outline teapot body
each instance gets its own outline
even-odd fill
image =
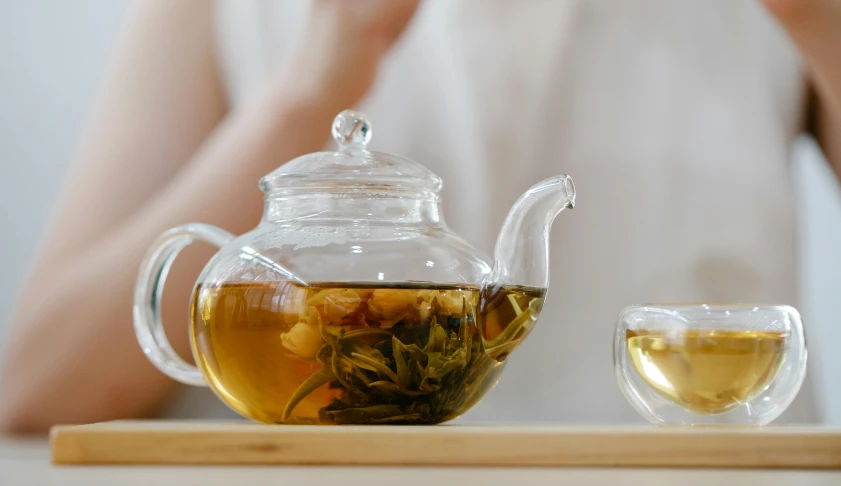
[[[495,384],[505,363],[483,354],[476,319],[481,280],[491,271],[478,252],[444,227],[373,225],[331,225],[310,221],[267,223],[225,245],[202,272],[193,294],[190,331],[193,354],[204,379],[219,397],[239,414],[266,423],[342,424],[347,423],[437,423],[454,418],[472,406]]]

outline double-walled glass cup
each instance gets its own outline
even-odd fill
[[[761,426],[772,422],[790,405],[799,390],[805,376],[807,352],[800,314],[793,307],[741,304],[690,304],[662,305],[652,304],[628,307],[621,312],[614,340],[614,359],[616,376],[623,393],[636,410],[649,421],[658,425],[728,425]]]

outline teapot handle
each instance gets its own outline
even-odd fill
[[[135,332],[142,350],[155,367],[168,376],[182,383],[197,386],[207,386],[200,370],[195,366],[187,363],[174,351],[165,334],[161,319],[160,310],[161,299],[163,294],[164,282],[174,260],[180,251],[197,240],[207,242],[220,248],[234,239],[234,235],[214,226],[196,223],[175,227],[165,232],[156,239],[141,264],[135,287],[133,311]]]

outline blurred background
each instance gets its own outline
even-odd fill
[[[41,233],[79,143],[86,117],[90,112],[126,12],[129,1],[86,0],[70,3],[53,0],[22,2],[2,0],[0,4],[0,93],[0,162],[4,170],[0,182],[0,195],[2,199],[0,248],[8,263],[0,278],[0,348],[5,348],[7,328],[26,273],[30,266]]]
[[[0,323],[4,345],[8,321],[20,289],[21,281],[30,266],[38,240],[78,144],[86,117],[90,112],[128,3],[124,1],[83,1],[73,4],[47,0],[20,2],[5,0],[0,2],[0,65],[4,66],[0,75],[0,160],[4,173],[0,180],[0,196],[3,208],[0,212],[0,223],[5,228],[0,239],[0,248],[9,263],[0,278]]]
[[[121,25],[128,1],[120,0],[77,0],[73,2],[54,0],[32,0],[25,2],[0,0],[0,162],[3,170],[0,179],[0,252],[5,262],[0,278],[0,350],[5,346],[7,324],[19,295],[22,279],[29,268],[40,235],[83,130]],[[811,138],[801,137],[791,155],[798,196],[802,307],[809,346],[817,351],[811,364],[816,387],[821,390],[819,406],[826,421],[841,425],[841,386],[841,368],[838,364],[838,353],[829,347],[841,341],[841,193],[834,176]]]

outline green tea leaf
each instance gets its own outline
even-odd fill
[[[515,349],[521,344],[522,340],[515,340],[513,341],[505,342],[496,346],[488,348],[485,350],[487,354],[495,359],[508,354]]]
[[[454,371],[458,369],[464,368],[467,364],[466,360],[464,359],[465,353],[463,349],[458,351],[450,357],[450,359],[443,363],[438,370],[438,377],[441,378]]]
[[[336,380],[346,389],[355,393],[356,391],[347,380],[345,377],[350,374],[353,367],[352,363],[348,368],[347,364],[341,358],[337,351],[333,348],[333,353],[331,359],[331,368]]]
[[[338,337],[334,334],[328,331],[327,327],[323,325],[320,317],[318,313],[315,313],[318,323],[318,327],[321,332],[322,338],[324,342],[330,345],[336,345],[338,342]]]
[[[404,409],[396,405],[372,405],[372,406],[361,408],[351,408],[340,410],[328,410],[322,409],[319,414],[319,418],[323,421],[335,424],[352,424],[373,423],[395,417],[399,417],[405,415]]]
[[[534,314],[529,308],[528,310],[524,312],[511,321],[508,325],[499,335],[492,339],[487,341],[485,344],[486,349],[489,347],[493,347],[506,342],[512,340],[525,324],[533,318]]]
[[[372,380],[367,376],[363,370],[355,366],[354,365],[352,372],[353,376],[360,380],[362,382],[368,387],[369,387]]]
[[[355,367],[359,368],[376,373],[379,373],[378,369],[370,364],[366,361],[354,358],[351,359]]]
[[[426,352],[417,345],[415,344],[402,344],[403,350],[409,354],[411,360],[420,361],[424,361],[426,358]]]
[[[330,366],[329,362],[335,349],[331,345],[325,344],[321,346],[316,354],[316,361],[324,366]]]
[[[511,305],[515,312],[516,316],[520,316],[523,312],[520,307],[519,303],[517,302],[517,298],[521,295],[517,293],[512,293],[508,295],[508,299]]]
[[[415,414],[411,414],[397,415],[380,419],[372,419],[367,423],[372,424],[400,423],[409,423],[416,422],[422,420],[421,414],[413,413]]]
[[[424,351],[428,353],[435,352],[443,352],[445,348],[447,340],[447,332],[438,324],[436,319],[433,319],[429,333],[429,339]]]
[[[372,388],[376,388],[388,391],[393,393],[398,396],[402,396],[415,397],[424,395],[430,392],[424,392],[408,390],[392,382],[386,381],[377,381],[371,383],[370,386]]]
[[[392,336],[393,357],[395,362],[397,374],[397,383],[401,388],[405,389],[410,386],[411,379],[411,375],[407,364],[403,355],[403,346],[399,339],[395,336]]]
[[[370,327],[368,328],[358,329],[351,331],[346,332],[339,337],[340,340],[349,340],[363,337],[378,336],[388,337],[393,335],[390,331],[379,328]]]
[[[319,371],[309,376],[296,390],[287,403],[282,413],[282,420],[286,421],[291,413],[297,405],[302,400],[311,393],[334,378],[334,375],[331,369],[324,367]]]
[[[374,369],[372,370],[383,374],[397,384],[399,380],[395,373],[384,364],[377,360],[359,353],[353,352],[351,355],[356,363],[363,362]]]

